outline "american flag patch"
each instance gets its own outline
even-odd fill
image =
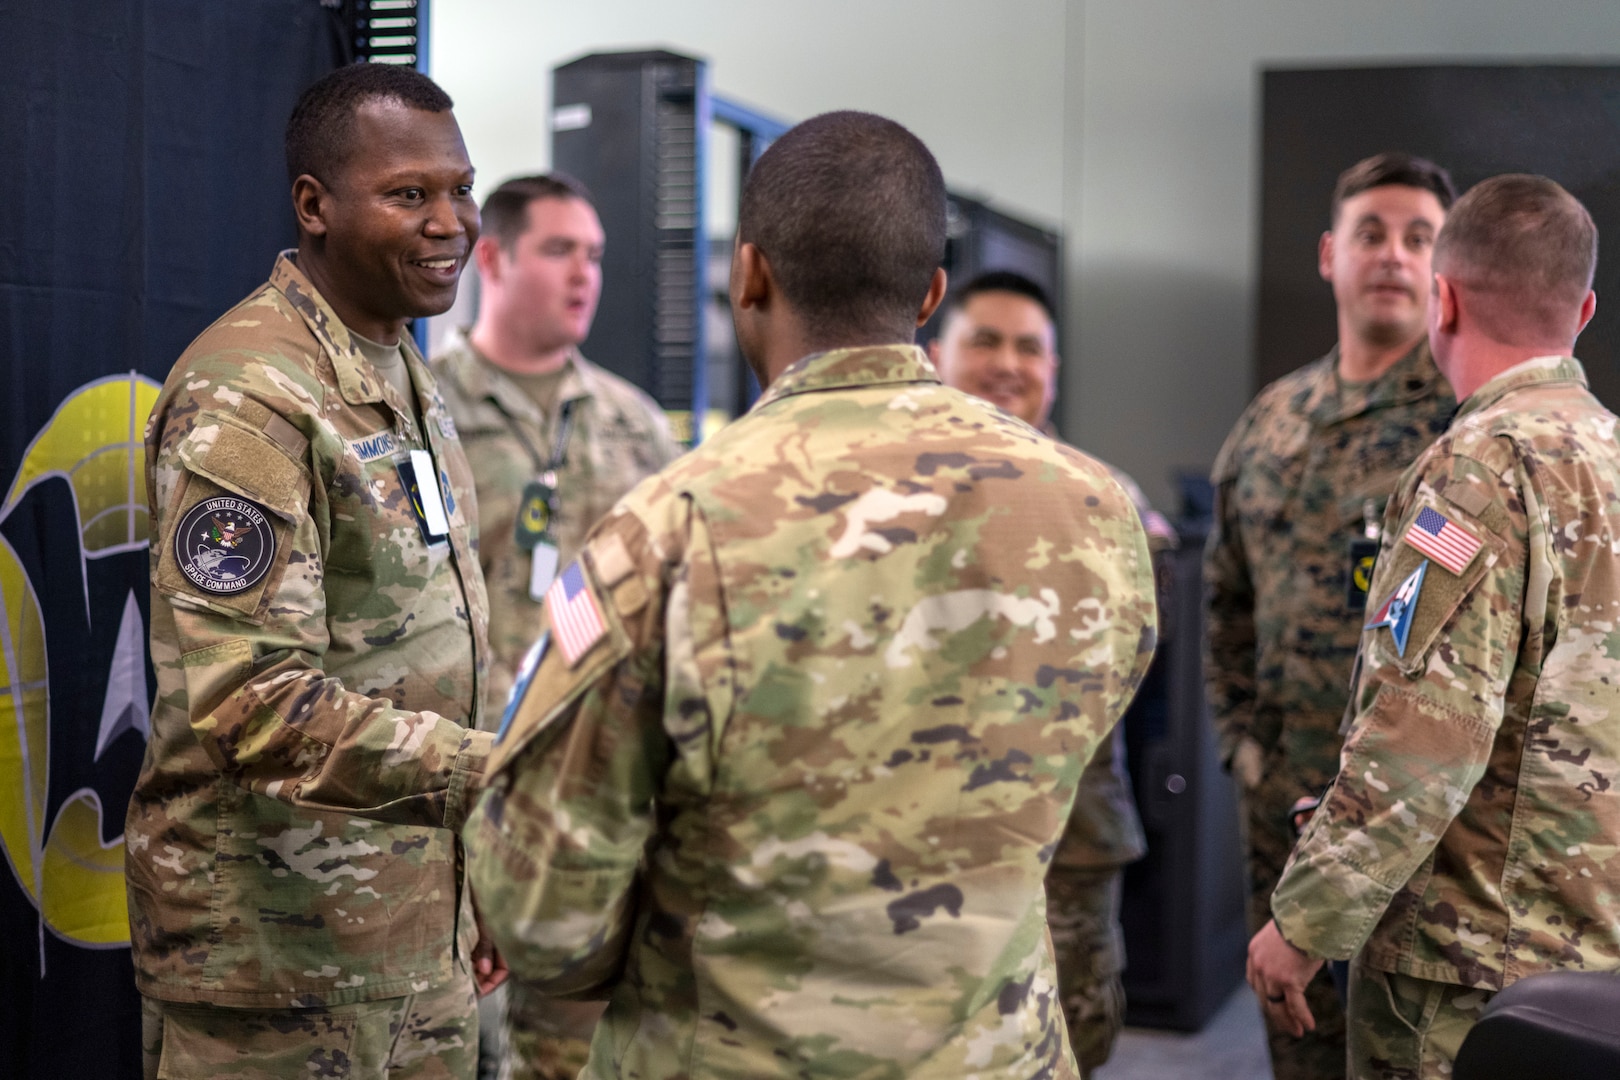
[[[545,603],[550,615],[552,633],[568,664],[572,666],[607,632],[601,611],[586,582],[580,562],[576,559],[560,575],[545,594]]]
[[[1460,575],[1472,560],[1480,547],[1480,541],[1466,530],[1431,508],[1425,506],[1403,536],[1403,540],[1456,575]]]

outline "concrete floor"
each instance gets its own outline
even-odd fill
[[[1193,1035],[1130,1027],[1121,1034],[1108,1064],[1091,1075],[1093,1080],[1268,1080],[1271,1074],[1260,1011],[1251,989],[1241,983],[1203,1030]]]

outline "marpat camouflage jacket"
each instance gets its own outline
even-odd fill
[[[613,992],[585,1077],[754,1077],[802,1072],[925,1077],[1074,1076],[1045,922],[1043,879],[1085,765],[1132,698],[1155,643],[1153,584],[1144,533],[1132,506],[1104,467],[969,396],[941,386],[918,348],[843,349],[806,358],[778,377],[751,412],[635,490],[592,532],[565,608],[547,603],[545,649],[491,762],[492,788],[466,829],[472,878],[513,971],[554,993]]]
[[[1224,762],[1245,735],[1254,738],[1265,752],[1268,770],[1281,769],[1295,780],[1282,808],[1301,795],[1319,793],[1336,771],[1351,669],[1360,636],[1363,596],[1350,603],[1351,542],[1365,537],[1365,504],[1371,499],[1377,523],[1402,473],[1445,428],[1455,409],[1454,397],[1423,342],[1374,382],[1346,386],[1337,377],[1338,350],[1268,385],[1251,403],[1226,440],[1213,469],[1217,511],[1205,558],[1207,620],[1206,685]]]

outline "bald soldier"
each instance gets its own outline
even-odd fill
[[[1494,993],[1520,978],[1551,970],[1620,971],[1620,665],[1612,645],[1620,594],[1620,452],[1614,438],[1617,419],[1594,399],[1571,349],[1595,309],[1596,228],[1583,206],[1550,179],[1513,174],[1484,181],[1458,201],[1436,243],[1428,325],[1435,360],[1464,402],[1448,432],[1407,471],[1390,505],[1362,639],[1352,721],[1338,775],[1271,898],[1275,918],[1250,943],[1249,979],[1279,1022],[1301,1031],[1314,1022],[1300,989],[1325,958],[1351,958],[1349,1070],[1357,1080],[1449,1077],[1461,1041]]]
[[[970,396],[942,386],[912,337],[944,295],[945,187],[932,154],[903,127],[873,115],[845,112],[821,115],[785,133],[754,165],[743,190],[730,291],[739,344],[765,391],[752,411],[620,501],[549,594],[542,632],[492,760],[492,785],[466,830],[472,876],[509,963],[553,993],[611,997],[583,1076],[664,1079],[799,1074],[1014,1077],[1078,1075],[1058,1006],[1041,881],[1067,821],[1080,773],[1133,695],[1152,652],[1155,620],[1147,541],[1128,498],[1103,467]]]
[[[142,1003],[147,1078],[473,1077],[477,1039],[474,975],[487,990],[501,976],[492,956],[480,956],[457,840],[493,739],[479,725],[487,627],[471,472],[432,378],[405,331],[407,320],[448,310],[478,228],[472,171],[447,95],[421,73],[382,64],[337,69],[304,92],[289,121],[285,143],[300,245],[277,259],[269,281],[198,336],[173,367],[146,430],[147,491],[151,509],[151,651],[158,684],[145,760],[128,809],[126,862],[133,960]]]
[[[1071,819],[1048,872],[1048,918],[1057,959],[1060,996],[1076,1058],[1087,1073],[1105,1063],[1124,1020],[1124,993],[1121,977],[1126,961],[1119,911],[1123,868],[1146,854],[1146,843],[1126,769],[1123,726],[1118,725],[1083,772]],[[948,299],[939,337],[929,345],[930,357],[945,384],[987,399],[1042,432],[1057,437],[1050,420],[1059,365],[1051,300],[1037,283],[1012,271],[989,271],[956,288]],[[1154,553],[1174,547],[1178,538],[1169,523],[1148,504],[1139,487],[1119,470],[1110,471],[1132,497]]]

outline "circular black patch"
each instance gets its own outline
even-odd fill
[[[201,501],[185,514],[175,535],[175,556],[179,569],[197,587],[208,593],[226,595],[242,592],[260,581],[269,570],[275,555],[275,540],[266,511],[256,503],[234,496],[220,496]]]

